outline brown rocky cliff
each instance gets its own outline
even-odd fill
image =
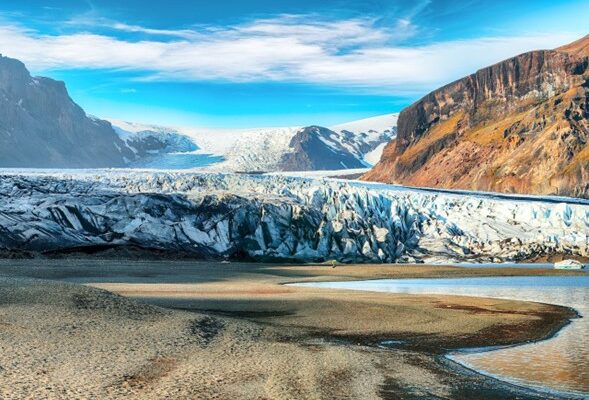
[[[409,185],[508,192],[589,196],[589,152],[587,142],[589,138],[589,36],[555,50],[542,50],[525,53],[483,69],[434,91],[402,111],[399,118],[397,139],[387,146],[379,163],[365,175],[364,179],[405,184]]]
[[[589,35],[588,35],[580,39],[567,45],[562,46],[555,50],[562,52],[565,52],[571,55],[578,57],[589,57]]]

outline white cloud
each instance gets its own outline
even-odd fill
[[[140,26],[135,25],[131,25],[119,22],[114,22],[109,25],[112,29],[129,32],[142,33],[153,35],[158,35],[179,37],[192,38],[196,36],[194,31],[188,30],[176,30],[154,29],[147,28]]]
[[[410,20],[399,20],[395,26],[389,28],[377,27],[372,19],[357,19],[334,21],[322,21],[312,16],[286,16],[264,19],[230,27],[171,30],[153,29],[120,23],[108,23],[113,30],[142,33],[151,39],[141,40],[124,39],[117,35],[94,34],[85,32],[57,35],[44,35],[16,25],[0,25],[0,49],[5,55],[20,59],[35,71],[69,68],[120,69],[137,71],[143,79],[176,80],[281,81],[301,82],[346,87],[353,87],[382,92],[417,92],[436,87],[490,64],[531,49],[555,47],[575,39],[573,34],[539,34],[520,37],[482,38],[458,41],[449,41],[415,47],[407,47],[396,44],[398,40],[416,34],[417,30]],[[163,34],[166,40],[156,39]]]

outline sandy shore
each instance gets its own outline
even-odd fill
[[[574,274],[566,271],[519,269],[471,269],[423,266],[344,266],[333,269],[325,266],[282,266],[177,262],[132,263],[124,266],[114,261],[36,261],[0,262],[0,399],[42,398],[315,399],[440,398],[547,398],[541,395],[462,370],[438,356],[448,349],[467,346],[482,346],[534,340],[551,335],[573,316],[569,309],[533,303],[452,296],[421,296],[368,293],[284,286],[295,281],[406,277]],[[399,348],[385,349],[376,346],[380,340],[403,340]],[[93,287],[47,279],[91,284]]]

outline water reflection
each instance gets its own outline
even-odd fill
[[[589,393],[589,318],[580,318],[560,331],[557,336],[549,340],[513,347],[483,352],[454,354],[452,358],[482,372],[520,383],[537,386],[542,386],[560,390]],[[581,315],[589,315],[589,276],[569,277],[503,277],[481,278],[441,279],[380,280],[357,282],[333,282],[314,284],[316,286],[414,294],[446,294],[465,295],[534,301],[562,305],[575,308]]]

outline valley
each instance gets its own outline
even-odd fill
[[[557,2],[448,1],[240,2],[135,2],[54,0],[49,6],[8,0],[0,11],[0,399],[191,399],[312,400],[585,399],[589,393],[589,347],[586,343],[589,282],[589,39],[582,30],[589,6],[577,0]]]

